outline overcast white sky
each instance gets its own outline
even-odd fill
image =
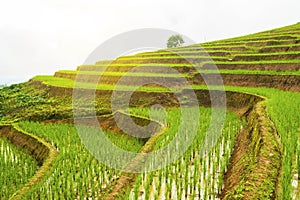
[[[120,33],[140,28],[160,28],[169,29],[184,34],[198,43],[247,34],[296,23],[300,20],[300,0],[187,0],[183,1],[175,0],[114,0],[110,1],[92,0],[0,0],[0,84],[25,81],[37,74],[52,74],[59,69],[74,69],[83,62],[94,49],[103,42]]]

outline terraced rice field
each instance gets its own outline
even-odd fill
[[[27,180],[32,177],[35,173],[38,167],[38,164],[34,158],[26,152],[24,152],[21,148],[14,145],[8,140],[4,138],[0,138],[0,147],[1,153],[0,151],[1,159],[0,161],[1,165],[1,178],[0,182],[1,188],[1,192],[0,199],[7,199],[13,195],[13,194],[29,181]]]
[[[35,76],[27,83],[0,89],[0,121],[11,135],[25,133],[35,136],[41,147],[43,153],[31,152],[36,161],[28,159],[29,155],[18,154],[20,149],[16,149],[6,140],[13,140],[9,134],[1,134],[5,139],[1,139],[2,149],[0,160],[5,160],[4,167],[11,166],[7,159],[7,155],[12,155],[11,160],[18,160],[15,170],[23,174],[22,182],[17,176],[9,182],[0,182],[6,198],[17,192],[11,199],[252,199],[300,199],[299,175],[300,169],[300,23],[294,25],[235,38],[187,46],[141,53],[98,62],[94,64],[78,66],[76,70],[60,70],[52,76]],[[104,131],[106,137],[116,146],[124,150],[135,153],[127,163],[116,157],[111,157],[112,161],[120,162],[125,166],[125,171],[107,166],[95,158],[81,141],[75,119],[80,112],[80,130],[89,135],[97,136],[99,125]],[[160,160],[166,161],[186,146],[186,151],[171,163],[156,170],[139,173],[129,173],[126,169],[139,169],[144,167],[146,163],[153,167],[158,163],[146,153],[160,151],[173,142],[177,148],[171,149]],[[131,119],[142,128],[152,124],[156,125],[148,137],[140,138],[129,136],[114,119],[117,114],[121,116],[127,130],[135,130],[140,136],[146,134],[141,130],[129,125],[126,120]],[[132,93],[127,109],[114,110],[111,99],[123,105],[126,96]],[[206,133],[219,135],[205,152],[201,148],[209,137]],[[224,121],[210,129],[214,112],[218,112],[218,119],[225,115]],[[31,170],[25,172],[20,169],[20,161]],[[72,98],[76,91],[84,92],[76,99]],[[180,128],[183,116],[190,120]],[[221,96],[224,82],[226,97]],[[4,176],[10,176],[11,171],[5,170]],[[211,108],[216,101],[220,103],[218,107]],[[93,115],[97,115],[97,123],[91,119]],[[195,130],[196,134],[193,139],[189,134]],[[48,170],[37,170],[37,163],[41,164],[40,168]],[[110,150],[99,144],[100,149]],[[31,176],[39,178],[30,181]],[[226,107],[221,103],[226,99]],[[23,187],[27,180],[30,184]],[[162,106],[155,107],[156,103]]]

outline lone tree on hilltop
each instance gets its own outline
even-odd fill
[[[178,35],[173,35],[169,38],[167,42],[167,46],[168,48],[172,48],[180,46],[182,46],[182,45],[184,42],[183,38],[181,37],[183,36],[176,34]]]

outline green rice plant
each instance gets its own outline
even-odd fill
[[[137,72],[110,72],[104,71],[106,72],[98,71],[84,71],[66,70],[61,70],[56,73],[74,74],[77,75],[92,75],[96,76],[97,74],[100,78],[100,75],[105,76],[122,76],[141,77],[186,77],[190,76],[186,73],[187,74],[169,74],[161,73]]]
[[[69,199],[83,199],[100,196],[101,192],[110,187],[110,184],[118,177],[119,171],[106,166],[92,156],[82,143],[77,133],[77,130],[74,125],[68,124],[46,124],[34,122],[20,122],[19,125],[22,129],[44,139],[57,148],[59,155],[53,164],[53,169],[46,174],[39,184],[28,190],[24,198],[29,199],[54,199],[58,198]],[[142,142],[135,138],[110,132],[105,132],[106,136],[116,145],[126,150],[137,152],[142,148],[143,144]],[[81,129],[87,133],[91,133],[97,131],[97,128],[82,126]]]
[[[135,56],[157,56],[174,55],[178,55],[180,56],[182,54],[201,54],[202,52],[205,53],[237,53],[241,51],[222,50],[205,50],[203,47],[203,51],[199,50],[197,51],[192,49],[190,50],[184,50],[187,48],[183,48],[183,49],[181,52],[180,50],[174,51],[161,50],[152,52],[148,52],[136,54]]]
[[[268,71],[250,70],[229,70],[224,69],[220,70],[199,70],[196,72],[203,74],[217,73],[224,74],[251,74],[268,75],[300,75],[300,71],[279,71],[281,72],[273,71]]]
[[[289,52],[277,52],[265,53],[261,53],[245,54],[235,54],[235,56],[257,56],[257,57],[261,56],[265,56],[280,55],[296,55],[300,54],[300,52],[296,51],[290,52],[292,51],[287,51]]]
[[[228,42],[239,41],[256,41],[272,39],[273,40],[279,40],[284,39],[288,37],[294,38],[295,37],[299,36],[299,31],[297,34],[293,34],[290,32],[288,32],[284,34],[283,33],[263,34],[257,34],[250,36],[251,35],[239,37],[223,41],[223,42],[228,41]]]
[[[279,180],[279,184],[282,186],[280,192],[280,198],[291,197],[293,192],[292,185],[292,179],[294,175],[297,171],[297,157],[299,157],[298,145],[297,142],[299,137],[300,119],[299,109],[300,107],[300,93],[283,91],[278,89],[262,88],[252,88],[238,87],[226,86],[226,90],[230,90],[234,91],[245,92],[259,95],[267,97],[267,110],[272,121],[273,121],[280,138],[282,144],[283,150],[282,172],[282,176]]]
[[[300,60],[263,60],[261,61],[229,61],[225,62],[221,61],[217,61],[211,62],[212,61],[206,62],[201,62],[202,65],[207,64],[214,64],[218,65],[225,64],[236,65],[247,64],[251,65],[256,64],[299,64],[300,62]]]
[[[182,199],[180,198],[195,199],[216,198],[223,186],[223,183],[219,177],[223,177],[227,167],[226,162],[227,164],[234,145],[236,135],[240,129],[242,123],[236,115],[232,113],[227,113],[227,118],[224,126],[222,130],[222,134],[217,143],[213,148],[202,157],[200,152],[201,144],[203,143],[206,131],[210,122],[210,109],[200,107],[200,113],[201,124],[194,140],[190,147],[176,162],[167,167],[154,172],[143,174],[144,177],[152,177],[159,180],[158,187],[149,193],[150,197],[158,188],[161,192],[160,198],[169,199]],[[177,132],[181,113],[179,108],[170,108],[166,110],[167,114],[167,119],[166,121],[168,128],[164,134],[160,137],[156,143],[155,149],[159,149],[169,143]],[[149,110],[145,108],[137,108],[135,109],[131,109],[130,112],[138,115],[148,117]],[[137,186],[143,191],[148,178],[144,178],[141,183],[134,183],[141,185]],[[151,116],[155,117],[155,110],[153,110]],[[137,188],[136,184],[133,188]],[[163,119],[156,119],[161,121]],[[194,119],[193,116],[189,116]],[[223,152],[229,152],[226,154]],[[132,199],[129,196],[128,199]]]
[[[104,84],[97,84],[81,82],[76,82],[73,80],[65,78],[62,78],[50,76],[37,76],[33,78],[33,80],[37,80],[42,82],[43,84],[51,86],[69,88],[74,88],[76,83],[76,88],[94,89],[103,90],[115,90],[116,85]],[[143,86],[138,88],[138,91],[152,91],[163,92],[167,92],[170,90],[168,89],[163,87]],[[118,85],[116,90],[135,90],[136,88],[132,86],[122,85]]]
[[[154,59],[152,60],[157,59],[157,60],[162,59],[171,59],[169,60],[176,59],[202,59],[200,58],[207,59],[219,59],[223,60],[226,59],[226,58],[218,56],[185,56],[175,55],[173,56],[168,56],[160,57],[162,56],[145,57],[129,56],[120,57],[115,61],[122,60],[150,60]]]
[[[14,145],[8,140],[5,138],[0,137],[0,191],[1,189],[0,195],[0,199],[8,199],[18,190],[22,188],[35,173],[38,168],[38,164],[36,160],[30,155],[21,148]]]
[[[300,44],[285,44],[281,45],[268,45],[263,47],[264,49],[267,48],[271,48],[269,49],[276,47],[274,48],[279,47],[284,47],[288,48],[295,47],[299,47],[300,45]]]
[[[275,42],[288,43],[294,43],[294,39],[282,39],[280,40],[267,39],[263,40],[256,40],[250,41],[252,40],[248,41],[229,41],[219,42],[215,42],[208,44],[206,43],[201,45],[204,47],[208,45],[208,46],[211,45],[226,46],[230,45],[229,46],[245,44],[247,45],[251,44],[255,44],[257,45],[270,42],[274,42],[275,40]]]

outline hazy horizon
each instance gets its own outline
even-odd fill
[[[136,0],[105,2],[93,0],[89,1],[79,0],[75,2],[70,0],[62,1],[55,0],[49,1],[27,0],[29,1],[13,0],[0,3],[0,15],[3,20],[0,23],[0,49],[1,57],[0,64],[1,84],[8,84],[27,81],[35,75],[46,74],[52,75],[56,71],[60,69],[76,69],[98,45],[112,37],[123,32],[141,28],[160,28],[172,30],[185,35],[198,43],[222,39],[249,34],[280,27],[294,24],[300,21],[300,14],[298,10],[300,4],[299,0],[290,0],[286,1],[272,0],[260,1],[256,0],[248,1],[231,0],[225,1],[218,0],[206,1],[192,0],[183,2],[167,0],[162,2],[157,0],[146,2]]]

